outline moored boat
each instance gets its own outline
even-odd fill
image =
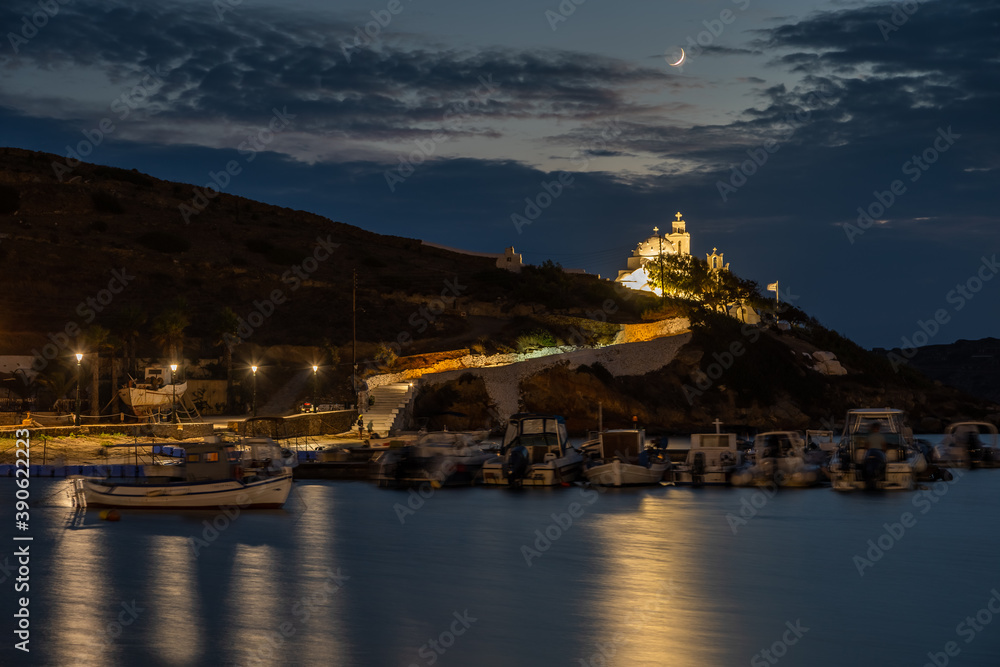
[[[910,490],[914,488],[918,476],[927,469],[927,461],[913,443],[911,430],[906,426],[904,413],[899,409],[856,409],[848,411],[842,439],[829,464],[828,472],[835,490]]]
[[[443,431],[422,434],[413,444],[400,447],[389,447],[372,461],[372,477],[379,486],[388,487],[412,486],[428,483],[435,487],[474,483],[480,474],[484,463],[496,455],[491,452],[485,452],[472,434]]]
[[[768,485],[772,484],[781,487],[805,487],[817,485],[826,479],[819,464],[824,456],[820,449],[809,451],[807,443],[798,431],[776,431],[758,434],[754,442],[754,446],[748,458],[753,458],[739,469],[733,472],[731,479],[734,486]]]
[[[583,455],[569,444],[566,426],[562,417],[557,416],[519,413],[510,417],[499,456],[490,459],[483,466],[483,482],[490,485],[531,486],[553,486],[571,483],[579,476],[583,463]]]
[[[586,458],[583,474],[587,481],[593,485],[616,487],[659,484],[663,480],[664,474],[671,465],[664,449],[646,446],[645,433],[643,429],[601,431],[598,435],[598,440],[582,448]]]
[[[998,449],[998,428],[989,422],[956,422],[948,426],[940,443],[934,447],[933,454],[934,463],[943,467],[976,468],[993,468],[1000,467],[1000,449]]]
[[[211,436],[200,443],[188,445],[183,465],[156,465],[143,467],[147,476],[128,480],[75,477],[73,481],[79,497],[83,498],[87,506],[148,509],[212,509],[229,506],[245,509],[281,508],[291,491],[292,479],[291,469],[285,466],[280,447],[270,438],[248,438],[238,443],[225,442],[217,436]]]
[[[738,449],[736,433],[717,433],[710,434],[692,434],[690,448],[683,463],[674,465],[669,476],[676,485],[689,486],[722,486],[731,484],[731,475],[742,464],[742,452]]]

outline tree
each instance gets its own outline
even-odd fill
[[[114,322],[113,328],[117,336],[122,340],[126,362],[125,372],[134,378],[136,371],[137,342],[142,333],[142,328],[146,323],[148,318],[147,314],[141,307],[132,305],[120,309]]]
[[[106,338],[102,347],[109,355],[111,390],[112,394],[111,407],[111,414],[116,414],[120,411],[119,400],[119,374],[120,366],[118,358],[118,354],[123,351],[125,347],[124,343],[118,336],[111,334]]]
[[[235,410],[235,398],[233,388],[233,348],[242,341],[237,332],[240,320],[238,315],[229,307],[224,307],[217,315],[212,329],[215,346],[221,347],[223,356],[223,363],[226,369],[226,411],[231,412]]]
[[[92,378],[90,396],[90,415],[95,416],[100,415],[99,381],[100,373],[100,351],[105,346],[110,334],[109,330],[99,325],[95,325],[88,328],[84,333],[85,344],[90,350]]]
[[[174,363],[178,362],[183,351],[184,332],[190,323],[187,313],[186,304],[179,301],[165,310],[153,320],[152,335],[154,342],[158,344],[165,355]]]

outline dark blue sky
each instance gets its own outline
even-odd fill
[[[1000,335],[1000,270],[990,260],[997,251],[997,114],[1000,5],[969,0],[923,2],[903,9],[903,3],[774,1],[570,2],[484,2],[422,0],[278,3],[261,1],[128,3],[77,0],[42,18],[36,3],[17,0],[0,8],[0,144],[63,154],[97,132],[104,117],[115,125],[85,159],[144,171],[158,177],[203,185],[232,159],[244,166],[225,191],[259,200],[316,212],[363,228],[492,253],[512,244],[532,263],[547,259],[613,277],[636,243],[683,211],[697,255],[719,248],[737,273],[763,283],[777,280],[799,298],[798,305],[865,346],[897,346],[943,309],[949,317],[930,343]],[[526,199],[546,202],[547,190],[559,195],[528,225],[515,226],[512,215],[525,215]],[[274,135],[264,131],[277,109],[286,121]],[[873,215],[858,226],[859,206]],[[685,47],[683,66],[669,67]],[[420,164],[399,167],[400,155]]]

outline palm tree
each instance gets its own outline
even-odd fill
[[[242,341],[237,335],[240,319],[236,313],[229,307],[224,307],[217,315],[212,331],[214,340],[213,346],[222,347],[223,360],[226,370],[226,412],[232,412],[235,408],[235,399],[233,389],[233,348]]]
[[[124,349],[124,343],[117,335],[109,335],[104,342],[103,349],[108,352],[110,359],[111,388],[112,394],[111,404],[112,404],[111,414],[117,414],[119,411],[119,396],[118,379],[120,366],[117,359],[118,353]]]
[[[126,362],[126,373],[133,376],[136,372],[137,343],[141,334],[141,330],[147,321],[147,313],[138,305],[129,305],[118,311],[114,326],[115,333],[123,341],[123,349]]]
[[[84,336],[87,347],[91,350],[92,360],[91,366],[92,376],[90,399],[90,414],[96,416],[100,414],[99,389],[100,363],[100,351],[105,345],[110,334],[109,330],[99,325],[95,325],[88,328],[85,332]]]
[[[178,304],[166,309],[154,319],[152,328],[153,340],[158,344],[169,359],[176,362],[179,358],[178,353],[183,351],[184,333],[190,322],[185,310]]]

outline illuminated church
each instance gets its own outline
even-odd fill
[[[627,261],[627,268],[620,271],[615,281],[629,288],[653,292],[659,295],[661,291],[649,284],[645,265],[656,258],[660,254],[690,255],[690,234],[686,229],[686,223],[679,211],[675,216],[670,234],[661,236],[658,227],[653,227],[654,235],[639,244]],[[713,253],[706,256],[710,268],[728,270],[729,265],[725,263],[722,254],[713,249]]]

